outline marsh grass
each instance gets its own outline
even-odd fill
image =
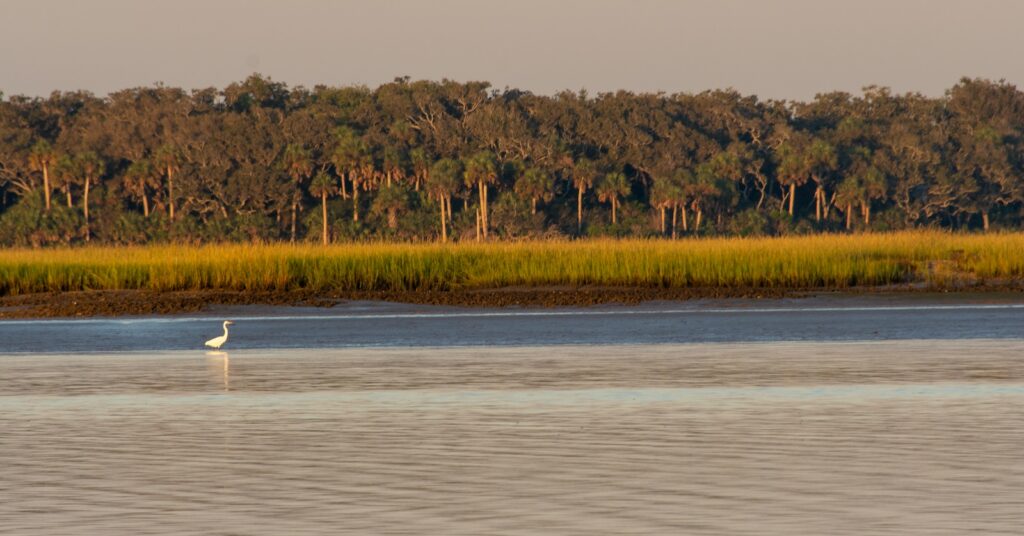
[[[354,244],[325,247],[313,245],[244,245],[113,247],[0,251],[0,296],[38,292],[102,289],[276,291],[300,289],[316,291],[434,291],[515,286],[592,286],[674,288],[699,287],[752,288],[844,288],[921,282],[931,287],[982,285],[1021,279],[1024,273],[1024,234],[964,235],[930,231],[863,235],[820,235],[789,238],[658,240],[604,240],[479,244]]]

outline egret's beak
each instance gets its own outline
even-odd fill
[[[229,325],[233,325],[235,323],[232,321],[227,321],[228,326]]]

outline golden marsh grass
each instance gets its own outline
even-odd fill
[[[749,288],[844,288],[920,282],[935,287],[1003,282],[1024,277],[1024,233],[969,235],[930,231],[856,235],[822,235],[780,238],[726,238],[679,240],[604,240],[445,245],[437,244],[253,245],[94,247],[64,249],[11,249],[0,251],[0,296],[38,292],[103,289],[278,291],[300,289],[316,291],[411,291],[533,286],[592,286],[671,288],[702,287]]]

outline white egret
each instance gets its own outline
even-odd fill
[[[216,337],[209,340],[205,342],[205,346],[213,348],[218,349],[228,340],[228,326],[233,325],[233,321],[224,321],[223,325],[224,333],[222,336]]]

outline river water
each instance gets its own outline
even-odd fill
[[[566,310],[470,310],[356,303],[329,310],[231,309],[208,315],[74,321],[0,321],[0,535],[296,534],[1020,534],[1024,517],[1024,309],[1019,303],[861,300],[814,302],[725,302]],[[205,352],[200,341],[219,334],[219,319],[229,314],[237,322],[224,352]]]

